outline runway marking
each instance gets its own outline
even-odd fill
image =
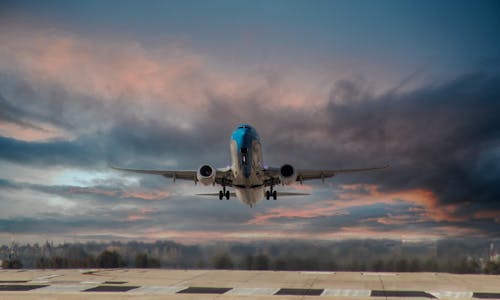
[[[372,290],[371,292],[371,296],[374,297],[414,297],[433,298],[437,298],[431,294],[428,293],[423,291],[409,291],[389,290]]]
[[[164,294],[171,295],[175,294],[179,291],[183,290],[187,288],[187,286],[143,286],[138,288],[131,291],[129,292],[131,293],[144,294]]]
[[[106,284],[124,284],[128,282],[126,281],[106,281],[102,283]]]
[[[136,294],[162,294],[166,295],[181,294],[223,294],[237,296],[266,296],[273,295],[306,296],[342,297],[361,298],[372,297],[376,298],[380,297],[393,298],[418,298],[441,299],[500,299],[500,293],[486,292],[456,291],[418,291],[396,290],[369,290],[365,289],[311,288],[277,288],[263,287],[259,288],[251,287],[239,287],[235,288],[225,287],[189,287],[184,285],[166,286],[135,286],[113,285],[95,285],[95,282],[83,284],[76,281],[61,281],[57,284],[47,285],[43,285],[21,284],[27,281],[7,281],[15,284],[0,284],[0,292],[22,292],[47,294],[93,292],[125,293]],[[119,282],[117,281],[107,281],[110,282]]]
[[[439,299],[445,298],[447,299],[452,298],[465,298],[469,299],[472,298],[473,294],[473,292],[467,291],[436,291],[432,292],[427,292]]]
[[[396,276],[399,274],[394,273],[380,272],[362,272],[361,274],[365,276]]]
[[[325,289],[300,288],[281,288],[281,289],[277,291],[274,295],[294,295],[313,296],[318,296],[322,294],[324,290]]]
[[[478,292],[474,292],[472,296],[473,298],[488,299],[500,299],[500,293],[492,293]]]
[[[323,271],[304,271],[300,272],[300,274],[311,275],[330,275],[335,274],[335,272]]]
[[[225,293],[225,294],[236,295],[272,295],[276,293],[279,289],[280,288],[233,288],[233,289]]]
[[[325,289],[321,295],[322,296],[333,296],[352,297],[369,297],[371,293],[371,290],[355,289]]]
[[[90,285],[93,284],[100,284],[103,282],[99,281],[83,281],[79,283],[84,284]]]
[[[227,292],[233,288],[208,287],[189,287],[185,289],[178,292],[176,293],[187,294],[223,294]]]
[[[125,292],[130,291],[130,290],[139,288],[139,286],[122,286],[104,285],[94,287],[82,291],[85,292]]]
[[[45,280],[56,277],[63,276],[62,274],[50,274],[52,275],[41,276],[34,279],[38,280]]]
[[[86,289],[90,288],[90,286],[76,285],[53,285],[49,286],[46,286],[46,287],[35,290],[35,292],[46,293],[73,293],[80,292]]]
[[[28,291],[41,288],[48,286],[46,285],[0,285],[0,291]]]

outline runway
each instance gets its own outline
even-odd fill
[[[0,299],[144,299],[295,299],[462,299],[500,299],[500,276],[486,275],[459,275],[440,273],[380,273],[358,272],[312,272],[252,271],[198,270],[133,269],[103,269],[89,270],[61,269],[59,270],[0,270]]]

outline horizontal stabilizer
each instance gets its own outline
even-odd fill
[[[218,197],[219,195],[219,193],[202,193],[200,194],[195,194],[198,196],[213,196]],[[236,197],[236,194],[233,192],[231,192],[230,195],[232,197]]]
[[[277,195],[278,197],[283,196],[302,196],[311,195],[308,193],[304,193],[288,192],[277,192]]]

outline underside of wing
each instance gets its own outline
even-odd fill
[[[179,171],[165,170],[153,170],[139,169],[121,168],[112,166],[110,167],[116,170],[136,173],[160,175],[169,178],[181,179],[186,180],[196,180],[196,172],[198,171],[190,170]]]
[[[192,180],[196,183],[198,181],[197,176],[197,170],[162,170],[140,169],[121,168],[117,167],[111,166],[110,167],[116,170],[136,173],[160,175],[167,178],[177,179],[184,180]],[[223,182],[226,186],[230,186],[232,181],[231,178],[231,173],[229,169],[222,169],[220,170],[215,170],[216,173],[215,178],[215,183],[220,184]]]
[[[380,170],[385,169],[389,167],[388,165],[380,167],[361,168],[351,169],[329,169],[321,170],[299,169],[294,172],[296,177],[296,181],[301,182],[306,180],[321,179],[332,177],[338,174],[349,173],[363,172]],[[265,186],[269,186],[278,184],[282,183],[280,179],[280,168],[267,168],[263,170],[265,177]]]
[[[389,167],[387,164],[387,166],[377,167],[350,169],[325,170],[297,170],[297,181],[300,181],[316,179],[322,179],[332,177],[338,174],[363,172],[380,170],[385,169]]]

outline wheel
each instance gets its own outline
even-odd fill
[[[273,200],[277,200],[277,193],[275,190],[272,194],[273,198]]]
[[[230,192],[228,191],[227,190],[225,194],[226,200],[229,200],[230,198]]]
[[[219,200],[222,200],[224,196],[222,191],[219,191]]]
[[[265,194],[266,200],[269,200],[271,195],[270,196],[270,192],[268,191],[266,191]]]

